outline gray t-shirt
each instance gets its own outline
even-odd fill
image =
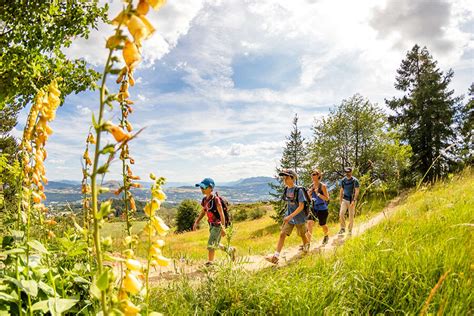
[[[298,192],[298,197],[296,200],[295,195],[295,190],[296,186],[291,188],[287,188],[286,192],[287,210],[285,216],[289,216],[292,213],[298,208],[299,204],[299,202],[304,202],[306,201],[305,196],[302,190],[305,188],[299,189]],[[289,223],[292,224],[302,224],[306,222],[306,218],[304,210],[303,210],[295,216]]]

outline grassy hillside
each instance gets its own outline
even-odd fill
[[[473,288],[474,266],[473,234],[474,212],[474,174],[466,172],[462,175],[428,189],[424,189],[410,195],[404,203],[396,208],[394,216],[360,237],[348,241],[331,256],[310,255],[283,268],[271,268],[254,273],[235,271],[223,266],[208,274],[206,280],[198,284],[186,278],[156,289],[154,293],[154,309],[169,314],[281,314],[322,314],[333,315],[346,313],[365,314],[418,314],[422,312],[456,315],[474,314],[474,293]]]

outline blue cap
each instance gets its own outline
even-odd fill
[[[203,189],[207,189],[209,187],[214,188],[215,186],[214,180],[210,178],[205,178],[199,183],[194,185],[197,187],[199,187]]]

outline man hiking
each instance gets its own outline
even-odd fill
[[[307,221],[308,230],[306,234],[309,243],[311,242],[313,229],[316,219],[318,222],[319,226],[323,229],[324,237],[321,245],[327,244],[329,239],[328,234],[327,217],[328,219],[328,208],[329,196],[326,184],[321,182],[322,174],[319,169],[314,169],[311,174],[312,178],[312,183],[308,190],[308,194],[312,200],[311,210],[308,216]]]
[[[302,209],[304,209],[306,200],[304,190],[306,189],[295,186],[295,182],[297,179],[297,175],[295,171],[287,169],[280,171],[279,176],[283,177],[285,186],[283,200],[287,202],[287,208],[276,248],[276,252],[272,255],[266,256],[265,259],[273,264],[277,264],[279,260],[279,256],[284,244],[286,237],[291,235],[292,231],[296,227],[297,234],[301,237],[303,244],[302,251],[306,254],[309,250],[309,244],[306,235],[306,216]]]
[[[359,183],[358,179],[352,176],[352,167],[345,167],[344,170],[346,176],[340,181],[340,192],[339,196],[341,202],[339,216],[341,228],[338,234],[341,235],[345,233],[345,214],[348,209],[349,211],[349,217],[348,234],[351,235],[352,231],[355,213],[355,208],[357,200],[359,193]]]
[[[206,178],[194,186],[200,187],[201,191],[204,196],[201,202],[202,210],[195,222],[193,226],[193,230],[196,230],[199,223],[204,216],[207,215],[208,219],[210,233],[207,246],[208,252],[208,260],[205,265],[208,266],[212,265],[215,257],[215,249],[218,248],[228,252],[232,260],[235,261],[235,248],[230,246],[228,249],[220,243],[221,237],[226,236],[226,220],[221,199],[218,195],[213,193],[213,190],[215,186],[215,182],[210,178]]]

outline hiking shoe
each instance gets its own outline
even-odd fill
[[[326,245],[328,243],[329,239],[330,238],[326,235],[327,236],[324,236],[322,243],[322,245]]]
[[[301,251],[303,250],[304,246],[305,245],[299,245],[299,246],[298,250]]]
[[[268,255],[270,256],[266,256],[265,259],[267,261],[273,264],[277,264],[279,260],[279,258],[277,256],[273,255]]]
[[[215,264],[211,261],[206,262],[204,265],[206,267],[210,267],[214,265]]]
[[[236,249],[237,248],[230,246],[228,250],[229,255],[232,261],[235,261],[236,255],[235,257]]]
[[[348,232],[348,236],[352,236],[352,230],[349,230]]]
[[[309,252],[310,248],[310,243],[308,243],[304,245],[302,249],[302,252],[306,254],[307,253]]]
[[[338,233],[339,235],[343,235],[345,232],[345,228],[341,228],[339,232]]]

